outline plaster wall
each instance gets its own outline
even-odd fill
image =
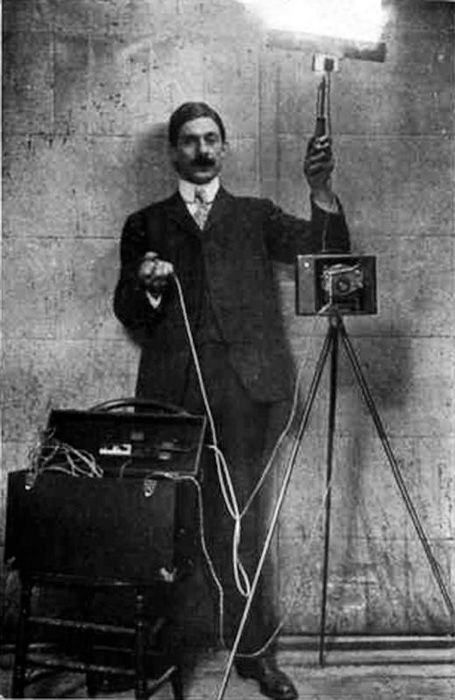
[[[138,354],[113,315],[110,303],[118,272],[118,238],[128,213],[173,191],[174,177],[167,163],[165,125],[170,112],[184,100],[205,99],[224,116],[231,144],[223,181],[234,192],[270,196],[290,212],[308,214],[308,191],[300,169],[306,141],[312,133],[317,76],[311,72],[312,49],[303,44],[296,50],[276,47],[260,20],[234,0],[26,0],[4,2],[3,185],[3,445],[1,475],[1,521],[4,526],[7,473],[22,468],[51,407],[87,408],[96,403],[133,394]],[[455,585],[454,366],[454,54],[453,4],[393,0],[386,32],[387,56],[385,63],[345,60],[332,85],[332,124],[337,166],[334,182],[351,228],[354,252],[377,255],[380,309],[378,316],[347,320],[346,324],[414,502],[449,586]],[[330,630],[365,633],[445,633],[449,628],[448,616],[345,358],[340,361],[328,623]],[[286,618],[287,633],[317,631],[322,554],[321,519],[315,523],[324,492],[327,391],[325,382],[317,399],[283,512],[274,549],[276,598]],[[294,271],[278,267],[277,280],[289,339],[297,365],[304,359],[303,392],[308,385],[326,330],[325,321],[294,316]]]

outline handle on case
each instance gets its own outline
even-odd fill
[[[112,411],[122,408],[138,408],[156,410],[163,413],[183,415],[188,415],[188,411],[182,407],[169,403],[167,403],[152,399],[146,399],[131,397],[124,397],[107,401],[96,405],[88,409],[92,412]]]

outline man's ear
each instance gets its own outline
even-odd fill
[[[229,153],[230,147],[229,143],[228,141],[224,141],[222,145],[222,154],[223,158]]]

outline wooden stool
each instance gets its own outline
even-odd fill
[[[111,675],[134,676],[135,699],[145,700],[166,682],[170,682],[175,700],[183,700],[182,680],[178,661],[166,650],[160,649],[157,645],[159,635],[166,621],[162,616],[150,622],[145,617],[145,601],[147,594],[153,594],[156,584],[134,586],[131,582],[95,579],[63,575],[21,571],[21,589],[20,612],[16,644],[12,688],[12,698],[24,698],[26,682],[26,669],[32,667],[45,667],[86,673],[88,697],[95,697],[100,688],[100,678]],[[83,592],[86,603],[83,612],[88,612],[93,594],[96,590],[115,591],[128,589],[134,592],[134,625],[127,627],[96,623],[90,619],[78,620],[41,616],[31,616],[31,598],[32,588],[37,585],[41,588],[62,586],[72,591]],[[50,657],[46,654],[29,654],[30,634],[35,626],[44,626],[65,630],[75,630],[83,635],[84,648],[83,659]],[[120,634],[132,637],[133,643],[130,649],[132,663],[128,666],[113,662],[108,656],[126,652],[118,648],[102,647],[94,639],[103,634]],[[153,677],[148,679],[151,664]]]

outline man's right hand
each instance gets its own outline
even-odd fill
[[[155,296],[161,295],[168,283],[170,278],[174,273],[174,268],[172,263],[161,260],[156,252],[151,251],[147,251],[142,260],[138,270],[138,278],[145,289]]]

